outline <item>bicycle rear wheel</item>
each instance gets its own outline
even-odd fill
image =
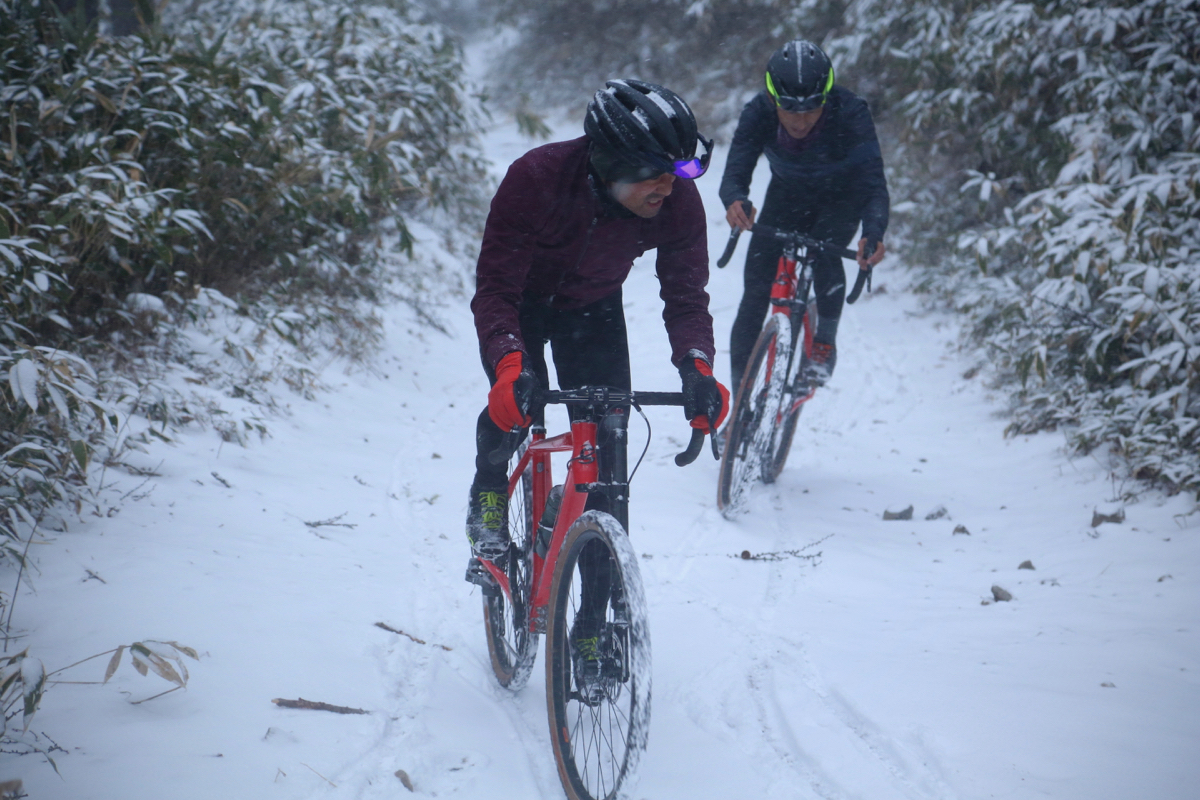
[[[647,743],[651,696],[650,649],[646,605],[637,560],[625,531],[616,519],[601,511],[588,511],[569,528],[556,562],[551,593],[547,632],[547,700],[554,755],[563,787],[570,800],[606,800],[620,796],[631,789],[638,763]],[[599,562],[609,565],[607,581],[597,581],[594,567],[589,577],[589,620],[595,612],[597,595],[604,600],[596,648],[600,656],[599,678],[584,686],[573,670],[570,634],[584,602],[581,565]]]
[[[537,635],[530,631],[529,614],[535,535],[532,510],[532,467],[527,467],[509,499],[508,510],[511,542],[508,552],[494,563],[507,574],[510,594],[497,587],[484,592],[483,607],[487,638],[493,671],[500,685],[515,691],[526,685],[533,668],[537,652]],[[513,466],[526,449],[523,445],[514,457]]]
[[[718,481],[718,506],[727,516],[741,509],[750,486],[770,474],[773,481],[774,451],[775,429],[779,422],[778,414],[785,387],[792,346],[791,323],[786,315],[775,314],[768,321],[755,344],[740,384],[728,429]]]

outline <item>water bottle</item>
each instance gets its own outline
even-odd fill
[[[549,493],[543,514],[539,523],[535,551],[537,555],[544,558],[548,551],[551,543],[553,530],[559,510],[564,490],[564,485],[560,484],[552,487]]]

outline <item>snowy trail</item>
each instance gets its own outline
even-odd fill
[[[789,465],[776,485],[756,491],[752,511],[731,523],[715,510],[716,463],[707,455],[685,470],[670,462],[689,434],[677,409],[648,409],[655,435],[632,489],[631,534],[647,590],[654,647],[654,697],[650,740],[635,798],[1074,798],[1190,798],[1200,774],[1194,755],[1200,740],[1200,523],[1185,500],[1147,494],[1122,524],[1090,528],[1091,514],[1114,496],[1108,473],[1092,459],[1065,460],[1058,433],[1004,440],[994,401],[951,349],[952,321],[926,313],[885,268],[876,283],[887,286],[848,310],[843,322],[837,376],[804,411]],[[242,450],[197,434],[162,452],[163,470],[111,519],[86,518],[46,547],[41,572],[19,598],[18,617],[50,669],[139,638],[175,639],[202,651],[188,690],[132,706],[164,687],[123,667],[107,686],[53,686],[36,723],[61,742],[60,777],[31,758],[3,762],[36,800],[114,800],[140,793],[171,798],[391,798],[408,796],[394,772],[404,769],[419,797],[561,798],[547,734],[542,658],[527,688],[513,696],[491,679],[477,590],[461,579],[468,552],[461,531],[473,452],[473,425],[486,391],[465,299],[445,312],[451,336],[419,330],[404,308],[388,312],[388,348],[375,375],[325,375],[336,390],[311,403],[297,399],[268,442]],[[625,287],[636,389],[676,390],[651,260],[645,259]],[[737,300],[745,241],[731,266],[711,277],[719,349],[725,347]],[[500,124],[487,143],[499,171],[531,144]],[[366,709],[366,716],[276,709],[275,697],[298,697]],[[722,247],[727,229],[713,212],[722,152],[700,185],[712,219],[710,248]],[[882,521],[883,510],[912,504],[913,521]],[[983,604],[995,583],[1013,592],[1013,602]],[[98,680],[104,660],[76,671],[75,680]],[[631,453],[640,452],[645,427],[634,421]],[[940,505],[950,516],[925,520]],[[132,490],[141,479],[116,476]]]

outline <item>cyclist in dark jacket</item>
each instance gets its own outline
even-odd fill
[[[760,220],[773,227],[799,231],[846,248],[861,223],[862,231],[857,250],[860,269],[870,269],[882,259],[885,251],[882,240],[888,224],[889,200],[881,153],[872,118],[865,102],[847,89],[834,85],[834,70],[828,57],[813,43],[797,39],[778,49],[769,60],[765,76],[766,88],[746,104],[739,119],[719,191],[729,225],[750,231],[756,214],[747,201],[753,171],[760,155],[766,154],[771,172]],[[782,245],[777,239],[754,236],[746,258],[743,296],[731,334],[732,386],[735,394],[768,308],[770,291]],[[831,375],[836,361],[836,335],[845,296],[846,277],[838,256],[820,254],[813,271],[818,319],[811,359],[805,366],[805,375],[812,383],[821,384]]]
[[[686,416],[696,428],[712,433],[720,424],[729,406],[729,393],[712,375],[714,347],[707,292],[708,266],[705,214],[693,182],[707,169],[712,143],[699,137],[693,113],[677,95],[661,86],[630,80],[608,82],[589,104],[582,138],[536,148],[511,165],[492,202],[477,268],[477,288],[472,305],[484,368],[492,384],[487,406],[478,418],[476,470],[470,493],[466,529],[473,553],[466,579],[488,585],[476,559],[497,560],[509,550],[506,465],[492,465],[488,457],[508,431],[531,424],[528,408],[533,389],[549,385],[543,345],[549,340],[561,388],[600,385],[631,389],[629,357],[621,288],[637,256],[657,248],[657,271],[672,359],[682,379]],[[594,685],[601,673],[600,634],[612,581],[607,552],[589,547],[580,555],[581,599],[570,633],[573,670],[579,686]],[[696,158],[697,143],[705,144],[704,156]],[[600,498],[592,494],[588,508]]]
[[[728,393],[712,375],[714,344],[706,287],[708,276],[706,221],[700,197],[692,181],[707,169],[712,142],[700,138],[691,109],[669,89],[637,80],[610,81],[589,103],[583,138],[538,147],[512,163],[492,202],[477,267],[477,288],[472,305],[483,364],[492,384],[487,407],[478,417],[476,473],[470,492],[467,533],[475,557],[494,559],[508,550],[506,465],[493,465],[486,456],[500,445],[504,432],[531,424],[527,411],[533,388],[549,386],[543,343],[550,342],[559,384],[563,389],[595,384],[631,389],[628,348],[621,288],[637,256],[657,248],[657,269],[673,363],[679,369],[685,396],[685,414],[693,426],[707,431],[719,425],[728,408]],[[696,158],[697,143],[705,144],[704,156]]]

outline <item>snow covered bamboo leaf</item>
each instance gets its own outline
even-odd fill
[[[135,667],[144,660],[138,671],[143,675],[147,675],[147,667],[161,677],[180,686],[184,686],[185,682],[163,657],[153,651],[147,643],[137,642],[130,645],[131,656],[134,660]]]
[[[18,445],[5,452],[0,458],[0,460],[9,460],[11,456],[21,451],[30,450],[45,452],[45,447],[39,444],[31,442],[26,442]]]
[[[21,662],[26,656],[28,651],[23,651],[22,653],[12,656],[5,660],[2,667],[0,667],[0,697],[6,694],[15,681],[19,680],[21,673]]]
[[[87,471],[90,455],[88,447],[85,442],[78,440],[71,441],[71,451],[83,473]]]
[[[19,503],[14,503],[10,508],[11,511],[15,511],[28,526],[32,529],[38,528],[38,522],[23,504]]]
[[[64,421],[69,420],[71,416],[69,408],[61,391],[52,383],[48,383],[46,388],[53,404],[60,416]]]
[[[21,662],[21,678],[23,686],[23,722],[26,730],[28,726],[40,703],[44,689],[46,675],[44,666],[39,659],[25,657]]]
[[[15,398],[22,400],[34,411],[38,410],[37,386],[40,372],[35,362],[27,358],[18,360],[10,370],[9,379],[10,387]]]
[[[141,643],[150,651],[165,661],[174,665],[182,679],[182,684],[186,685],[189,678],[188,672],[180,654],[187,655],[198,661],[194,649],[183,647],[174,642],[146,641]]]
[[[171,665],[167,660],[155,653],[149,653],[147,656],[150,668],[158,675],[164,679],[177,685],[182,687],[186,685],[185,681]]]
[[[165,643],[192,659],[198,661],[199,659],[197,651],[193,648],[179,644],[178,642],[172,641],[167,641]]]

